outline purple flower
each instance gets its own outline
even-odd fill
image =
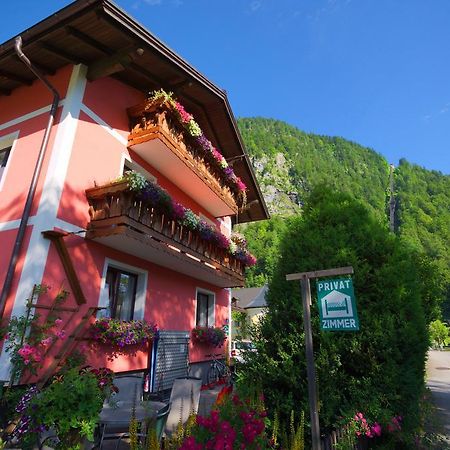
[[[183,219],[185,215],[186,209],[184,206],[179,203],[175,201],[172,201],[173,219],[177,220],[182,219]]]
[[[211,152],[212,150],[212,145],[210,141],[202,134],[202,135],[196,138],[197,143],[203,148],[205,152]]]
[[[234,175],[234,171],[233,171],[232,167],[229,166],[224,169],[225,176],[226,175],[228,177],[232,177]]]

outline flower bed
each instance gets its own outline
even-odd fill
[[[222,328],[218,327],[201,327],[197,326],[192,331],[192,337],[195,342],[211,345],[215,347],[220,347],[223,345],[226,338],[226,335]]]
[[[270,447],[265,431],[265,419],[267,414],[262,401],[256,403],[247,398],[242,398],[236,394],[231,396],[231,388],[225,388],[221,396],[217,401],[214,409],[208,417],[197,416],[193,428],[188,431],[190,435],[185,438],[179,450],[223,449],[262,449]]]
[[[153,340],[158,331],[156,325],[150,324],[140,320],[125,321],[109,318],[103,318],[96,321],[91,327],[91,338],[97,343],[105,344],[115,348],[123,349],[129,347],[143,346],[148,342]]]

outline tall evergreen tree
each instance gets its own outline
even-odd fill
[[[421,301],[424,290],[415,253],[400,238],[389,232],[363,204],[346,194],[336,193],[326,188],[315,188],[305,206],[302,215],[292,219],[281,241],[281,255],[269,287],[268,312],[257,333],[256,343],[258,351],[249,355],[250,360],[244,371],[244,382],[254,382],[258,378],[262,384],[271,410],[278,409],[288,415],[291,409],[308,411],[308,403],[300,291],[298,283],[286,281],[285,274],[352,265],[354,269],[354,283],[361,329],[357,333],[335,332],[320,332],[317,307],[314,302],[312,308],[313,326],[322,426],[333,427],[342,415],[351,415],[360,410],[374,420],[386,423],[394,414],[404,415],[406,429],[412,429],[417,423],[419,398],[423,387],[425,356],[428,345],[424,308]]]

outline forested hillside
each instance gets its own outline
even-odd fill
[[[389,165],[383,157],[372,150],[338,137],[319,136],[305,133],[281,121],[259,118],[239,119],[239,127],[248,151],[251,156],[263,192],[271,212],[284,214],[292,212],[298,205],[302,205],[306,193],[310,191],[312,186],[322,183],[326,183],[340,191],[352,193],[355,197],[363,199],[377,212],[384,212],[389,175]]]
[[[261,285],[270,278],[279,255],[278,242],[286,226],[286,221],[280,218],[301,213],[301,208],[310,190],[318,184],[326,184],[336,190],[348,193],[364,202],[374,211],[378,218],[388,226],[389,176],[389,162],[375,151],[338,137],[321,136],[305,133],[283,122],[264,118],[247,118],[239,120],[239,126],[272,217],[269,221],[241,226],[241,230],[249,241],[249,246],[258,258],[258,264],[247,275],[247,286]],[[413,248],[429,257],[424,263],[431,272],[441,274],[435,289],[443,292],[442,296],[449,299],[450,267],[449,245],[450,239],[450,177],[436,171],[430,171],[401,160],[394,172],[395,210],[395,229]]]

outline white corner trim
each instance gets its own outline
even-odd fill
[[[0,124],[0,131],[9,128],[36,117],[40,115],[50,111],[52,105],[48,105],[43,107],[29,113],[28,113],[16,118],[2,124]],[[58,107],[63,106],[65,102],[65,99],[59,101]]]
[[[99,116],[97,114],[84,104],[81,105],[81,110],[91,118],[107,132],[110,134],[122,144],[127,146],[128,142],[126,138],[125,138],[113,128],[108,124]]]
[[[14,152],[19,134],[19,130],[14,132],[0,137],[0,150],[11,147],[11,149],[5,169],[0,180],[0,192],[3,188],[3,186],[8,175],[9,169],[11,165],[11,162],[13,159]]]
[[[36,216],[32,219],[34,224],[17,289],[12,310],[12,316],[23,316],[26,311],[26,301],[32,291],[34,285],[42,282],[49,249],[50,241],[42,236],[41,232],[53,228],[56,222],[60,199],[63,188],[77,128],[79,115],[86,84],[86,66],[78,65],[73,68],[60,120],[57,128],[54,142],[51,150],[50,159]],[[4,347],[0,359],[0,380],[8,380],[10,373],[10,358]]]
[[[80,237],[84,238],[86,234],[86,230],[79,226],[63,220],[58,218],[57,218],[54,223],[53,227],[58,228],[66,232],[70,233],[75,234]]]
[[[135,303],[133,317],[134,320],[143,320],[144,318],[148,278],[148,271],[119,261],[108,258],[105,258],[103,269],[99,295],[98,306],[102,308],[108,308],[108,295],[105,295],[106,276],[108,267],[112,267],[117,269],[126,271],[137,275],[137,281]],[[102,310],[100,310],[96,317],[102,317]]]
[[[78,123],[78,119],[84,94],[86,83],[86,79],[85,75],[87,70],[86,66],[78,65],[73,68],[72,76],[70,80],[66,97],[66,101],[60,119],[52,151],[37,215],[39,216],[43,213],[51,216],[52,223],[56,217],[60,201],[68,168]]]
[[[18,219],[16,220],[14,220],[0,223],[0,232],[7,231],[19,228],[20,222],[22,220]]]
[[[0,232],[5,231],[7,231],[19,228],[21,220],[22,219],[18,219],[14,220],[0,223]],[[28,226],[34,225],[36,216],[30,216],[28,220]]]

